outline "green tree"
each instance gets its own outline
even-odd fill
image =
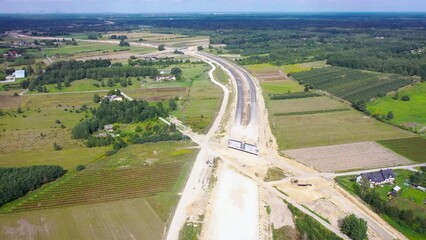
[[[77,171],[81,171],[85,169],[86,167],[83,165],[77,165],[76,170]]]
[[[175,67],[171,69],[171,74],[175,76],[177,80],[181,80],[182,78],[182,73],[183,73],[181,69],[179,67]]]
[[[367,223],[364,219],[356,217],[354,214],[349,214],[351,215],[346,216],[343,220],[340,228],[342,232],[348,236],[352,239],[357,240],[363,240],[367,239]]]
[[[107,84],[108,87],[113,87],[115,85],[113,80],[112,79],[108,79]]]
[[[410,97],[407,95],[405,95],[401,97],[401,100],[404,101],[410,101]]]
[[[386,117],[387,120],[390,120],[394,118],[394,115],[392,111],[389,111]]]
[[[96,93],[93,97],[93,102],[98,103],[102,100],[101,99],[99,95],[97,94]]]
[[[175,111],[173,110],[177,110],[177,106],[178,107],[176,102],[175,99],[170,99],[169,102],[169,106],[170,110]]]
[[[162,44],[158,46],[158,51],[164,51],[165,50],[165,46],[166,45]]]
[[[35,91],[33,90],[37,87],[36,86],[34,81],[30,81],[29,85],[28,86],[28,90],[31,91]]]
[[[203,46],[198,46],[197,49],[198,51],[202,51],[204,49]]]
[[[38,92],[42,92],[43,90],[43,86],[41,84],[37,86],[37,90]]]
[[[59,90],[63,89],[62,88],[62,83],[60,82],[58,82],[56,88]]]
[[[360,182],[360,190],[361,196],[365,196],[368,192],[370,189],[370,182],[366,177],[362,177],[361,181]]]
[[[309,92],[309,85],[306,84],[304,87],[304,92]]]
[[[55,151],[59,151],[62,150],[62,146],[61,146],[55,142],[54,144],[53,142],[53,147]]]

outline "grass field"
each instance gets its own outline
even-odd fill
[[[406,157],[411,160],[419,163],[423,163],[426,162],[426,139],[419,137],[414,137],[416,138],[395,139],[378,141],[378,143],[391,150],[401,155]]]
[[[190,87],[188,96],[184,99],[180,110],[175,113],[179,119],[192,128],[194,131],[202,133],[206,132],[214,119],[219,109],[222,98],[221,89],[209,81],[208,72],[210,66],[205,64],[201,65],[197,64],[192,70],[187,70],[183,69],[185,79],[189,79],[192,83]]]
[[[225,84],[225,85],[229,83],[228,79],[229,79],[228,75],[226,73],[222,68],[218,67],[217,67],[213,74],[215,79],[223,84]]]
[[[367,105],[367,109],[373,114],[380,115],[387,115],[389,111],[393,111],[394,117],[390,121],[396,124],[413,128],[416,130],[421,130],[425,131],[424,126],[426,126],[426,83],[420,83],[400,91],[399,94],[400,97],[407,95],[410,97],[410,101],[406,101],[398,100],[393,99],[394,94],[392,94],[382,98],[378,98],[371,102]]]
[[[296,79],[303,84],[308,84],[313,87],[324,90],[332,94],[352,102],[355,102],[361,100],[368,100],[375,97],[380,94],[385,94],[388,92],[395,90],[412,83],[414,78],[406,77],[394,74],[385,74],[339,67],[331,67],[325,68],[315,69],[311,71],[296,73],[291,75]]]
[[[265,95],[265,97],[269,95],[270,94],[276,94],[292,92],[300,92],[304,90],[304,87],[297,82],[297,81],[289,79],[289,80],[273,82],[262,82],[260,83]]]
[[[293,64],[281,66],[275,66],[268,63],[246,65],[244,66],[247,70],[255,72],[267,72],[283,70],[286,74],[291,74],[299,72],[308,71],[312,69],[325,67],[327,66],[325,61],[316,61],[314,62],[303,63],[297,64]]]
[[[110,87],[106,86],[105,87],[99,86],[101,87],[97,87],[93,84],[97,84],[101,85],[101,82],[96,80],[90,79],[86,79],[78,80],[71,82],[71,86],[67,87],[63,86],[60,90],[58,89],[56,84],[50,84],[46,85],[46,87],[48,91],[48,93],[71,92],[92,91],[99,91],[112,90],[119,89],[124,91],[130,89],[136,89],[141,88],[143,82],[137,81],[135,77],[131,77],[133,78],[130,78],[132,82],[132,85],[127,85],[126,87],[122,87],[119,83],[115,83],[114,86]],[[41,93],[35,90],[31,92],[28,92],[28,94],[39,94]],[[104,79],[105,84],[107,84],[107,79]]]
[[[67,45],[63,45],[56,48],[52,48],[46,47],[42,49],[42,53],[50,57],[57,54],[62,58],[73,57],[79,57],[103,53],[110,53],[120,51],[129,51],[142,54],[145,53],[149,53],[157,50],[152,48],[136,47],[121,47],[117,45],[105,43],[87,42],[78,42],[78,46]]]
[[[395,206],[400,209],[412,209],[417,216],[424,216],[426,213],[426,208],[423,203],[424,199],[426,199],[426,193],[416,189],[405,186],[404,183],[409,177],[412,172],[408,170],[394,170],[395,174],[396,172],[395,184],[402,188],[400,195],[394,199],[388,204]],[[402,233],[409,239],[422,239],[425,237],[418,233],[417,233],[406,227],[399,224],[394,220],[385,215],[381,215],[384,220],[385,220],[394,227]],[[336,180],[342,187],[353,194],[358,195],[360,194],[359,184],[350,180],[356,176],[344,176],[342,177],[337,177]],[[384,187],[376,187],[375,189],[379,194],[382,200],[387,201],[387,193],[391,191],[394,186],[392,185],[384,185]]]
[[[83,112],[78,113],[76,112],[82,105],[95,106],[92,100],[93,94],[79,94],[47,95],[40,96],[28,95],[11,98],[20,100],[12,104],[10,110],[3,110],[6,114],[0,118],[0,152],[2,156],[0,159],[0,166],[5,167],[38,165],[45,164],[55,164],[60,165],[69,170],[73,170],[76,165],[89,163],[103,156],[107,149],[105,148],[87,149],[81,141],[71,139],[70,129],[89,113]],[[60,151],[54,151],[53,146],[55,142],[64,148]],[[17,113],[17,107],[21,107],[23,113]],[[56,123],[56,120],[60,120],[60,124]]]

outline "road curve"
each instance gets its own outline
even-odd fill
[[[198,54],[204,56],[213,60],[219,64],[231,73],[236,82],[237,88],[237,101],[235,117],[235,123],[241,125],[242,125],[242,121],[244,110],[244,101],[246,93],[244,91],[244,85],[248,83],[248,87],[250,94],[249,96],[250,100],[250,114],[248,124],[256,122],[257,105],[256,88],[254,82],[254,80],[250,77],[248,73],[239,66],[235,64],[214,55],[203,52],[198,52]]]

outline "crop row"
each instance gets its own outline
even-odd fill
[[[365,72],[359,70],[337,67],[331,67],[329,68],[315,69],[310,71],[297,73],[293,75],[301,84],[308,84],[313,87],[324,90],[330,93],[350,101],[355,102],[359,100],[368,100],[380,94],[383,94],[413,83],[411,79],[397,75],[388,75]]]
[[[117,170],[103,170],[96,172],[87,170],[48,190],[31,199],[28,200],[21,205],[15,208],[14,211],[24,211],[34,209],[41,209],[83,204],[87,204],[101,202],[130,198],[149,196],[172,190],[181,171],[181,164],[166,164],[164,165]]]
[[[426,139],[419,137],[415,137],[413,138],[395,139],[389,140],[385,140],[379,141],[379,143],[397,153],[408,158],[409,159],[413,161],[421,163],[426,162]]]

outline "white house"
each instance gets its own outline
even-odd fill
[[[381,185],[387,183],[393,184],[395,179],[395,175],[392,169],[387,169],[385,170],[381,170],[376,172],[362,173],[358,176],[357,175],[356,180],[359,184],[363,178],[367,178],[369,180],[371,188],[372,187],[376,185]]]
[[[13,75],[14,77],[18,79],[21,78],[25,78],[25,70],[18,70],[14,72]]]

